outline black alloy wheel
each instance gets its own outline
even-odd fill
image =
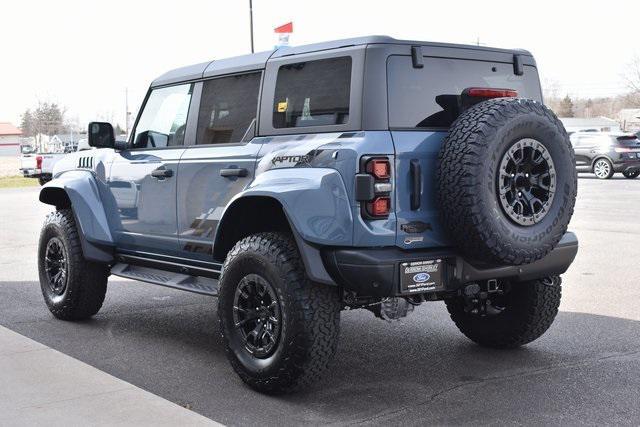
[[[47,244],[45,252],[44,267],[46,274],[48,286],[55,295],[61,295],[66,291],[68,276],[68,258],[66,249],[62,241],[56,237],[52,237]]]
[[[271,355],[276,347],[279,341],[282,320],[280,308],[274,288],[262,276],[255,274],[249,274],[241,279],[235,291],[233,310],[233,319],[235,330],[244,344],[245,349],[255,357],[260,358],[265,358]]]
[[[556,189],[556,178],[554,164],[550,154],[544,145],[532,138],[524,138],[513,144],[503,155],[498,174],[498,195],[502,208],[511,220],[520,225],[526,226],[537,223],[546,215],[553,200]]]

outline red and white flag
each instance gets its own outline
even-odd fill
[[[276,48],[280,47],[289,46],[289,37],[293,30],[293,22],[288,23],[275,28],[274,31],[278,36],[278,40],[276,46]]]

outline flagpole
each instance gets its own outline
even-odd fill
[[[251,53],[254,53],[254,42],[253,25],[253,21],[252,4],[252,0],[249,0],[250,23],[250,31],[251,49]]]

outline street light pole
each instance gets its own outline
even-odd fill
[[[249,0],[250,23],[250,31],[251,49],[251,53],[254,53],[254,43],[253,24],[253,19],[252,4],[252,0]]]

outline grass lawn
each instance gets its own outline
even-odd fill
[[[21,176],[10,176],[6,177],[0,177],[0,188],[7,188],[28,187],[39,186],[38,179],[32,178],[25,178]]]

